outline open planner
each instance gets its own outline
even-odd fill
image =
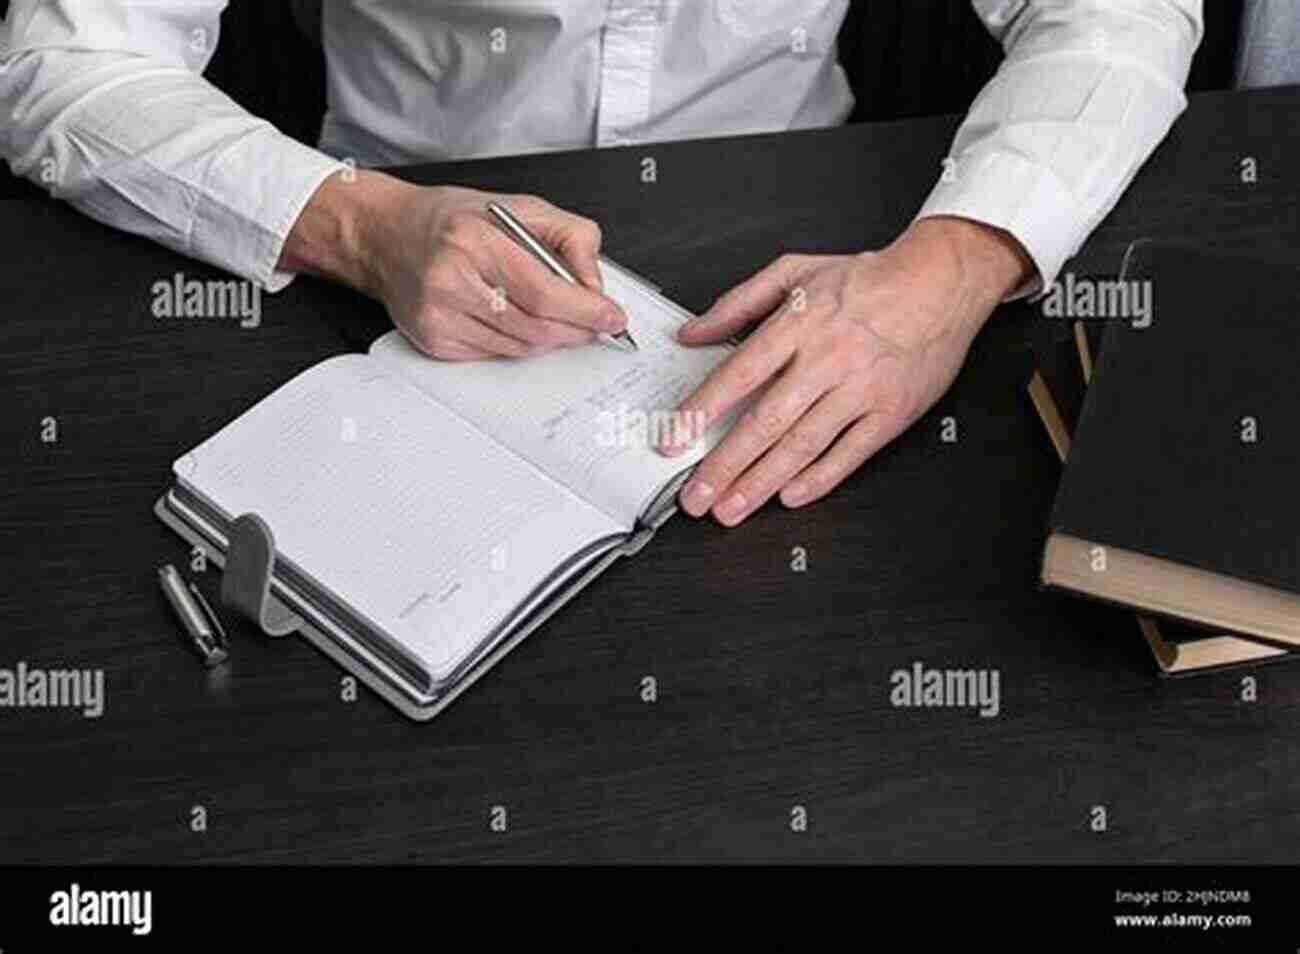
[[[154,508],[161,520],[230,571],[228,545],[234,520],[254,513],[273,534],[274,564],[264,591],[307,638],[412,718],[429,719],[619,556],[636,553],[674,511],[677,492],[693,465],[720,439],[730,421],[718,421],[687,452],[664,458],[652,446],[656,425],[726,356],[728,345],[686,349],[675,341],[676,328],[691,315],[624,269],[602,259],[605,292],[623,306],[640,352],[626,353],[601,342],[521,360],[448,363],[427,358],[395,330],[377,339],[366,354],[341,354],[307,369],[173,463],[174,483]]]

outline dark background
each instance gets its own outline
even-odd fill
[[[963,111],[996,69],[1002,53],[966,0],[875,0],[853,3],[840,34],[840,57],[858,101],[850,121],[875,121]],[[205,75],[216,85],[255,114],[266,117],[286,133],[314,146],[325,109],[324,58],[310,35],[313,0],[282,2],[255,0],[234,0],[223,15],[222,40]],[[1205,5],[1205,37],[1194,61],[1188,85],[1189,92],[1230,87],[1242,8],[1242,0],[1213,0]],[[0,198],[39,194],[35,186],[14,178],[0,166]],[[7,12],[8,0],[0,0],[0,15]]]

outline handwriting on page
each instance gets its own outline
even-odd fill
[[[430,360],[417,352],[398,334],[385,335],[372,349],[376,357],[426,393],[628,526],[637,518],[645,498],[690,461],[662,457],[653,448],[656,431],[671,425],[675,407],[727,355],[724,347],[686,348],[674,339],[682,316],[614,269],[605,271],[606,292],[624,307],[640,351],[631,354],[599,342],[525,359],[454,364]]]

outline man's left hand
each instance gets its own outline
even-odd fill
[[[1033,265],[1017,241],[1006,232],[961,218],[935,217],[918,220],[883,251],[854,255],[785,255],[720,298],[707,312],[682,327],[678,340],[687,345],[715,344],[757,321],[763,324],[677,408],[678,420],[700,422],[705,427],[751,397],[754,404],[699,465],[679,496],[683,509],[696,517],[710,511],[723,525],[737,525],[777,493],[785,506],[798,507],[825,495],[932,406],[953,382],[974,336],[1001,299],[1033,275]],[[684,449],[699,432],[674,432],[660,450],[669,456]]]

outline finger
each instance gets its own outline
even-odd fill
[[[681,493],[683,509],[697,517],[716,504],[725,512],[748,512],[747,500],[737,494],[735,483],[742,473],[770,447],[782,438],[824,391],[823,385],[793,367],[783,374],[700,463]]]
[[[690,345],[712,343],[729,338],[742,328],[765,318],[783,303],[807,262],[803,256],[785,255],[778,258],[749,279],[725,293],[704,313],[680,327],[677,336],[680,342]]]
[[[670,456],[680,453],[704,430],[759,388],[783,368],[795,351],[794,331],[778,320],[761,328],[709,375],[677,408],[677,419],[698,426],[681,428],[664,435],[657,446],[661,453]]]
[[[603,283],[598,265],[598,259],[602,243],[602,234],[599,225],[591,219],[563,210],[536,196],[521,196],[514,199],[523,221],[564,258],[577,278],[587,287],[599,292],[603,291]]]
[[[477,298],[486,302],[487,307],[478,307],[474,313],[481,322],[505,334],[523,341],[534,351],[544,351],[590,343],[595,337],[594,333],[581,328],[529,314],[510,301],[504,288],[491,288],[476,275],[476,281],[479,291]]]
[[[466,345],[491,355],[513,358],[523,358],[532,354],[536,349],[530,344],[515,337],[503,333],[480,320],[475,316],[470,316],[471,320],[458,324],[450,333],[458,344]]]
[[[619,306],[601,294],[581,285],[573,285],[552,273],[530,253],[497,228],[487,243],[492,263],[481,263],[480,272],[489,284],[504,287],[510,300],[527,313],[594,332],[613,334],[626,329],[626,318]]]
[[[596,333],[549,319],[533,317],[529,320],[536,330],[530,333],[535,337],[535,348],[543,352],[563,348],[586,345],[596,340]]]
[[[897,435],[902,429],[879,413],[871,413],[861,419],[844,433],[824,455],[803,471],[781,491],[780,500],[788,507],[798,507],[823,497]]]
[[[451,362],[461,362],[478,361],[501,357],[501,355],[486,351],[467,344],[452,342],[445,347],[443,356],[439,360]]]
[[[518,358],[527,356],[534,350],[532,345],[507,327],[497,328],[484,319],[492,315],[501,297],[485,286],[470,263],[465,262],[462,267],[451,265],[443,269],[441,283],[421,309],[417,325],[422,337],[428,339],[426,352],[437,351],[450,344],[468,345],[487,354]]]
[[[860,398],[841,390],[826,393],[765,453],[734,482],[724,498],[713,508],[713,515],[725,526],[735,526],[761,507],[793,478],[819,457],[846,428],[863,416]]]
[[[431,332],[412,331],[398,324],[399,330],[417,350],[433,359],[454,362],[487,359],[497,355],[461,341],[443,332]]]

